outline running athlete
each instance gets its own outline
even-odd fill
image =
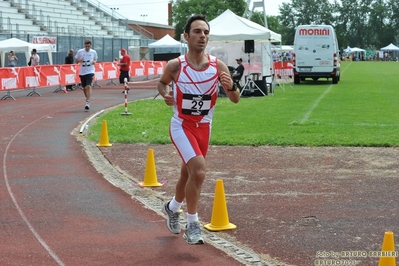
[[[211,131],[211,124],[220,84],[231,101],[237,104],[240,98],[240,93],[230,76],[228,67],[224,63],[213,56],[204,53],[209,39],[210,26],[203,15],[196,15],[189,18],[184,30],[184,37],[188,44],[188,53],[168,62],[157,86],[159,92],[166,104],[173,107],[174,114],[170,123],[170,138],[182,158],[181,173],[176,185],[175,195],[172,200],[164,204],[162,211],[167,215],[167,227],[173,234],[179,234],[181,230],[179,219],[181,213],[180,209],[185,199],[187,206],[187,223],[183,237],[185,238],[188,244],[204,244],[204,240],[201,235],[201,225],[198,218],[197,210],[202,184],[205,178],[206,170],[205,159],[208,149]],[[173,83],[173,89],[168,85]]]
[[[75,57],[75,62],[80,64],[80,70],[79,75],[84,94],[86,98],[86,103],[85,108],[87,111],[90,107],[90,101],[92,93],[92,86],[93,77],[95,72],[95,68],[94,64],[96,63],[98,58],[97,54],[95,50],[91,49],[91,40],[88,39],[84,41],[85,48],[78,50],[78,51]]]
[[[122,48],[120,52],[121,52],[122,57],[117,65],[120,66],[120,71],[119,80],[120,84],[124,84],[124,80],[126,79],[128,83],[130,80],[129,75],[130,67],[130,63],[131,59],[127,52],[125,48]],[[130,90],[128,86],[127,88],[127,92]],[[126,91],[124,90],[121,92],[123,93]]]

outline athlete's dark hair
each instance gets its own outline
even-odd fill
[[[184,33],[185,33],[189,34],[192,22],[196,20],[200,20],[204,21],[208,25],[208,29],[210,30],[210,26],[204,15],[194,15],[190,17],[187,21],[184,29]]]

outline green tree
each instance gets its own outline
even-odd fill
[[[251,16],[250,20],[262,26],[266,25],[265,24],[264,21],[264,13],[262,12],[254,11]]]
[[[388,24],[385,24],[389,27],[385,30],[389,32],[390,37],[384,40],[385,42],[384,44],[380,43],[380,45],[384,45],[385,46],[390,43],[393,42],[391,43],[399,44],[399,1],[395,0],[388,0],[386,6],[387,14],[387,18],[389,22]]]
[[[282,38],[284,43],[293,43],[294,40],[295,30],[298,25],[322,24],[334,26],[335,19],[334,8],[333,10],[334,5],[328,0],[292,0],[291,3],[284,3],[279,7],[280,15],[278,18],[282,26],[279,33],[282,34]]]
[[[355,47],[365,47],[368,42],[369,37],[369,29],[368,24],[369,18],[369,13],[371,9],[371,2],[374,0],[342,0],[337,9],[340,15],[337,18],[336,28],[340,34],[344,33],[346,35],[342,39],[340,44],[344,47],[348,46]]]
[[[282,43],[287,44],[294,44],[295,30],[298,25],[320,24],[331,25],[335,28],[339,44],[343,49],[347,46],[376,49],[378,49],[391,43],[399,44],[399,0],[292,0],[289,2],[284,2],[279,7],[280,15],[276,16],[267,16],[268,28],[273,31],[282,35]],[[175,38],[179,40],[186,21],[188,17],[194,14],[205,14],[208,20],[211,20],[219,15],[227,9],[231,10],[240,17],[246,9],[246,0],[174,0],[174,8],[172,14],[176,31]],[[264,26],[263,13],[254,11],[250,20]]]
[[[334,23],[333,8],[333,4],[328,1],[330,0],[292,0],[291,3],[284,3],[280,6],[280,10],[281,16],[278,17],[282,20],[284,25],[290,25],[295,28],[299,25],[322,24],[331,25]]]
[[[180,41],[180,37],[184,30],[184,27],[188,18],[193,15],[198,14],[205,15],[208,21],[212,20],[221,14],[226,10],[229,9],[236,14],[240,15],[244,13],[246,6],[246,2],[243,0],[174,0],[173,3],[172,17],[175,28],[175,39]]]
[[[267,18],[268,28],[273,31],[277,33],[280,33],[281,24],[280,23],[277,16],[267,16]]]
[[[281,26],[277,17],[275,16],[267,16],[267,23],[268,29],[269,29],[277,33],[279,33],[279,29]],[[264,26],[265,25],[264,20],[264,12],[262,12],[254,11],[252,15],[250,20],[262,26]]]
[[[368,25],[369,23],[369,29],[368,36],[369,34],[368,42],[366,48],[371,48],[378,49],[389,44],[389,43],[393,41],[392,35],[386,34],[389,30],[390,26],[386,24],[389,15],[388,8],[386,4],[383,0],[378,0],[373,3],[372,2],[370,15]]]
[[[268,29],[270,29],[272,31],[280,34],[281,29],[282,27],[277,17],[278,16],[267,16],[267,21]],[[264,26],[264,13],[262,12],[254,11],[250,20],[262,26]]]
[[[285,44],[293,44],[294,42],[295,30],[298,24],[297,23],[295,16],[291,16],[292,12],[293,14],[293,6],[287,3],[283,3],[279,8],[280,14],[277,18],[281,24],[279,34],[281,34],[282,38],[282,43]]]

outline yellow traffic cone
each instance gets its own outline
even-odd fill
[[[153,149],[149,149],[148,151],[147,158],[146,169],[144,178],[144,182],[140,182],[139,184],[140,186],[149,187],[156,187],[161,186],[164,184],[158,183],[157,178],[155,162],[154,158],[154,154]]]
[[[99,147],[108,147],[113,145],[109,143],[108,132],[107,125],[107,121],[105,120],[103,120],[101,133],[100,138],[100,140],[98,144],[96,145]]]
[[[381,255],[380,257],[378,266],[396,266],[396,260],[397,252],[395,252],[394,237],[394,236],[393,232],[387,231],[389,232],[385,232],[381,251]]]
[[[233,224],[229,222],[227,207],[225,199],[225,195],[224,191],[223,180],[219,179],[217,180],[216,181],[216,185],[214,199],[213,208],[212,212],[211,223],[204,225],[204,227],[210,231],[218,231],[225,230],[236,229],[236,225]]]

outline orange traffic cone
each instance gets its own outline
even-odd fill
[[[396,259],[397,253],[395,250],[394,240],[394,236],[393,232],[387,231],[389,232],[385,232],[381,251],[381,255],[380,257],[378,266],[396,266]]]
[[[103,120],[101,133],[100,137],[100,141],[99,142],[97,145],[99,147],[108,147],[113,145],[109,143],[108,133],[107,126],[107,121],[105,120]]]
[[[140,182],[139,184],[140,186],[149,187],[156,187],[161,186],[164,184],[158,183],[157,178],[155,162],[154,158],[154,154],[153,149],[149,149],[148,151],[147,158],[146,169],[144,178],[144,182]]]
[[[233,224],[229,222],[227,207],[225,199],[225,195],[224,191],[223,180],[219,179],[217,180],[216,181],[216,185],[214,199],[213,208],[212,212],[211,223],[204,225],[204,227],[210,231],[218,231],[225,230],[236,229],[236,225]]]

